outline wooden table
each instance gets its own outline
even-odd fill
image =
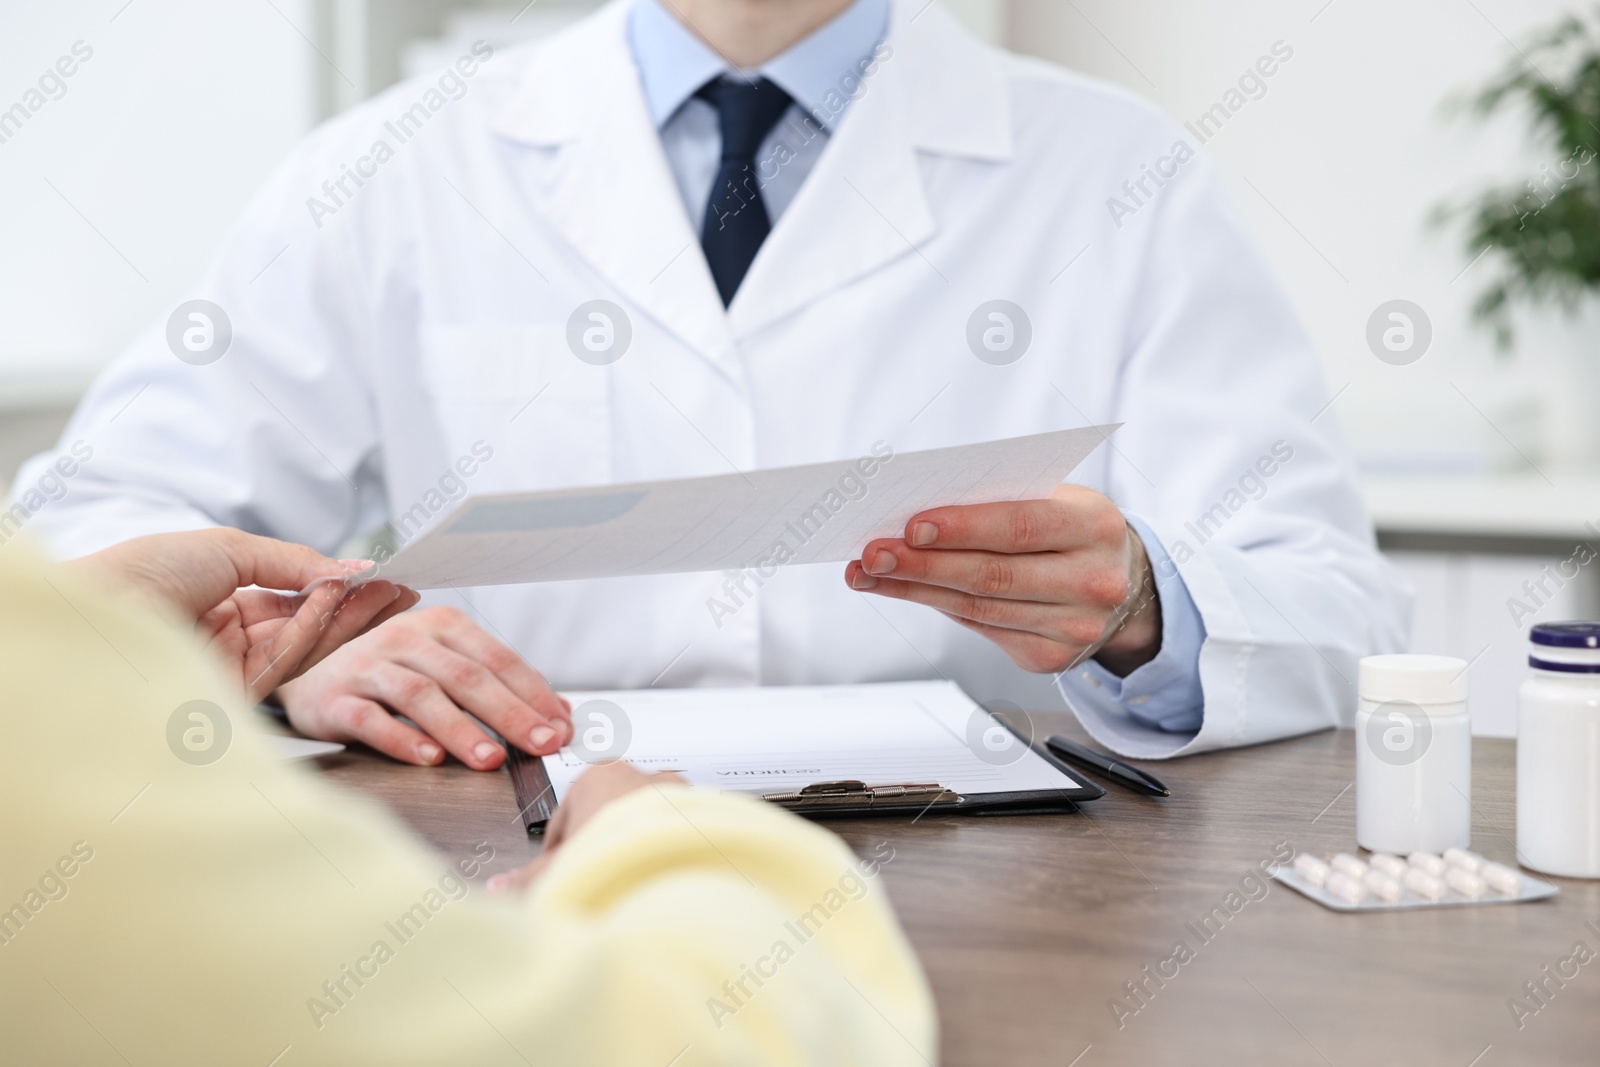
[[[1114,789],[1073,815],[837,821],[830,824],[861,855],[886,840],[895,851],[881,875],[933,984],[940,1008],[943,1064],[1097,1067],[1102,1064],[1423,1065],[1600,1064],[1600,882],[1556,879],[1562,895],[1542,903],[1350,915],[1331,912],[1272,882],[1263,896],[1248,878],[1281,842],[1323,855],[1354,848],[1354,734],[1340,731],[1245,750],[1201,756],[1154,767],[1175,794],[1161,802]],[[322,760],[328,777],[384,801],[440,851],[463,857],[481,840],[495,847],[497,868],[518,864],[539,851],[521,830],[507,774],[476,774],[456,764],[434,769],[403,767],[361,751]],[[1514,860],[1514,745],[1480,738],[1474,746],[1474,848],[1495,860]],[[1550,980],[1581,941],[1596,955],[1562,986]],[[1213,918],[1204,942],[1191,929],[1242,884],[1227,922]],[[1037,715],[1035,730],[1083,735],[1066,716]],[[1538,1011],[1515,1022],[1507,1001],[1515,996]],[[1546,981],[1543,1007],[1524,992],[1528,980]],[[1163,963],[1181,940],[1193,954],[1187,963]],[[1142,1005],[1124,986],[1144,982]]]

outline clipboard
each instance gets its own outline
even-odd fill
[[[511,748],[508,761],[521,819],[530,834],[540,834],[557,809],[564,788],[590,765],[625,758],[648,770],[677,770],[694,784],[750,794],[809,818],[1062,813],[1105,794],[1034,740],[977,703],[951,682],[913,682],[839,686],[623,691],[565,694],[574,706],[574,742],[551,756],[537,757]]]

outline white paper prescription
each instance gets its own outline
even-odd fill
[[[1115,425],[1088,427],[961,446],[684,479],[467,498],[456,511],[381,567],[378,577],[418,589],[523,583],[846,561],[873,538],[900,535],[911,516],[930,507],[1046,497],[1114,429]]]

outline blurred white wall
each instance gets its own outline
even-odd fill
[[[225,232],[267,173],[315,121],[318,54],[306,37],[314,35],[311,0],[211,3],[158,0],[94,0],[82,3],[7,3],[0,40],[0,111],[19,102],[76,42],[91,52],[54,100],[49,97],[0,147],[0,343],[0,408],[70,403],[90,375],[139,329],[165,312],[202,273]]]
[[[1433,232],[1424,221],[1437,202],[1477,190],[1493,177],[1521,179],[1559,161],[1525,143],[1520,122],[1507,118],[1487,128],[1441,117],[1441,102],[1498,72],[1530,30],[1580,7],[1548,0],[1057,0],[1011,0],[1009,45],[1121,84],[1151,100],[1179,122],[1194,120],[1219,100],[1276,41],[1294,53],[1203,147],[1224,173],[1255,234],[1286,284],[1324,358],[1330,392],[1349,386],[1334,408],[1370,468],[1528,469],[1502,434],[1541,466],[1589,462],[1598,446],[1591,406],[1600,382],[1600,317],[1572,325],[1552,310],[1529,315],[1513,357],[1496,359],[1488,333],[1469,324],[1467,311],[1488,276],[1493,254],[1468,271],[1459,231]],[[1395,297],[1416,301],[1433,321],[1433,346],[1418,363],[1393,367],[1377,360],[1365,342],[1366,321],[1378,305]]]
[[[21,101],[44,101],[0,147],[0,328],[0,476],[8,480],[16,458],[45,444],[90,377],[142,327],[165,314],[201,276],[229,226],[274,166],[318,119],[387,86],[429,55],[428,40],[469,33],[507,42],[547,33],[599,6],[599,0],[484,3],[456,0],[97,0],[67,4],[6,0],[0,32],[0,112]],[[949,0],[951,9],[976,31],[997,42],[1004,31],[1004,0]],[[77,43],[91,57],[36,99],[26,94]]]

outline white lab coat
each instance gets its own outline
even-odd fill
[[[499,53],[443,94],[432,78],[400,85],[314,132],[251,205],[197,294],[225,309],[234,337],[220,360],[200,367],[175,359],[159,322],[96,382],[65,436],[94,448],[66,492],[31,519],[60,553],[77,554],[137,533],[224,523],[328,549],[390,517],[446,510],[449,494],[670,478],[866,455],[879,440],[902,452],[1103,422],[1127,425],[1073,475],[1151,524],[1174,553],[1209,634],[1201,655],[1205,725],[1191,740],[1089,717],[1091,728],[1126,751],[1156,756],[1259,741],[1325,727],[1353,714],[1356,659],[1402,646],[1406,598],[1374,539],[1308,343],[1205,159],[1191,159],[1132,214],[1114,220],[1106,201],[1172,151],[1181,131],[1126,92],[979,44],[936,7],[911,20],[921,3],[896,6],[886,57],[864,82],[822,157],[760,251],[730,308],[723,310],[641,97],[618,2],[542,47]],[[785,569],[729,617],[707,602],[731,603],[719,573],[477,589],[447,595],[563,687],[820,683],[950,676],[978,699],[1060,706],[1049,678],[1025,674],[988,642],[922,607],[851,592],[839,564]],[[966,338],[973,310],[996,298],[1021,306],[1032,325],[1028,351],[1008,366],[977,359]],[[609,366],[578,360],[566,340],[574,309],[600,298],[626,309],[632,342]],[[1294,451],[1251,500],[1238,483],[1280,441]],[[350,169],[371,175],[336,201],[323,187]],[[1185,525],[1209,512],[1224,519],[1203,544]],[[451,473],[476,447],[493,453],[467,478]],[[420,131],[401,144],[392,124],[409,110]],[[45,456],[21,472],[18,487],[37,482]]]

